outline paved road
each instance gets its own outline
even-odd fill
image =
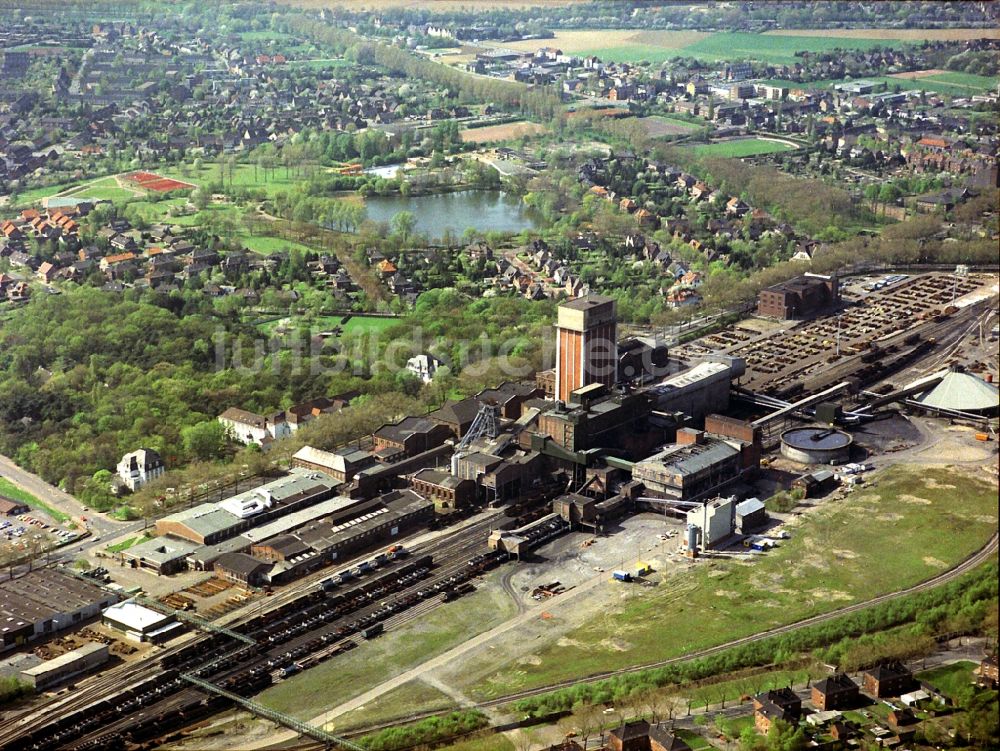
[[[96,537],[101,537],[122,531],[128,524],[109,519],[95,512],[87,511],[81,502],[73,496],[46,482],[42,478],[19,467],[10,458],[0,455],[0,475],[53,508],[66,514],[78,521],[85,518],[87,524]]]

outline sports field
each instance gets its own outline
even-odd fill
[[[695,154],[701,156],[739,158],[763,154],[776,153],[794,149],[790,144],[769,140],[753,138],[722,141],[709,144],[700,145],[693,147]]]

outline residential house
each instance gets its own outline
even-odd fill
[[[823,679],[814,683],[811,689],[811,702],[818,711],[838,710],[855,706],[859,699],[860,693],[858,685],[845,674],[839,673]]]
[[[124,487],[133,492],[164,474],[166,466],[157,451],[150,449],[142,448],[134,452],[124,455],[117,466],[117,478]]]
[[[900,695],[912,689],[916,684],[911,671],[898,661],[887,661],[863,672],[863,687],[866,693],[877,699]]]

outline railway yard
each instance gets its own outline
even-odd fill
[[[188,630],[157,647],[120,641],[102,624],[89,624],[82,637],[119,643],[113,663],[6,713],[0,720],[0,750],[15,751],[154,748],[160,741],[181,741],[187,729],[235,705],[286,729],[286,739],[304,735],[319,744],[347,744],[326,726],[284,714],[255,699],[263,691],[323,662],[341,659],[385,633],[404,629],[442,604],[460,599],[486,584],[484,576],[494,569],[521,617],[538,603],[559,602],[572,589],[594,608],[607,587],[591,587],[642,554],[654,563],[648,586],[670,586],[672,573],[695,568],[684,547],[683,511],[671,508],[669,517],[641,513],[590,534],[549,510],[550,496],[523,494],[537,501],[477,506],[429,530],[415,529],[393,540],[393,547],[371,547],[277,587],[261,587],[188,572],[171,581],[139,568],[111,565],[110,574],[126,586],[154,579],[159,598],[145,603],[186,623]],[[936,273],[852,279],[845,288],[843,304],[810,320],[779,322],[751,319],[677,347],[670,356],[687,366],[711,358],[742,358],[747,370],[733,381],[734,412],[765,427],[764,453],[771,449],[766,437],[794,423],[812,420],[803,409],[825,394],[834,394],[853,415],[880,394],[893,394],[911,381],[952,365],[987,376],[996,371],[994,330],[996,325],[997,275]],[[739,488],[765,496],[783,490],[804,468],[775,455],[762,463],[762,471]],[[516,547],[486,544],[493,531],[517,526]],[[931,414],[920,418],[913,445],[944,422]],[[861,435],[870,459],[892,440],[875,438],[877,431]],[[753,557],[736,541],[704,556]],[[79,643],[62,635],[46,658]],[[995,420],[969,422],[978,430],[995,430]],[[770,523],[780,525],[793,516],[772,511]],[[975,446],[995,458],[994,444]]]

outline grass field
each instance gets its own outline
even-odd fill
[[[338,717],[333,724],[339,730],[351,729],[374,723],[387,721],[421,711],[439,710],[444,711],[458,708],[457,702],[445,693],[418,680],[413,680],[401,685],[361,708]]]
[[[498,666],[497,657],[464,661],[458,687],[474,697],[486,698],[578,676],[681,655],[899,589],[931,577],[975,551],[995,531],[997,519],[996,485],[963,469],[895,467],[879,475],[876,486],[826,504],[788,522],[793,537],[771,553],[745,561],[705,561],[690,572],[676,573],[655,589],[632,589],[622,601],[609,600],[606,610],[583,625],[560,636],[558,644],[539,627],[539,634],[517,634],[521,641],[537,637],[539,646],[529,655],[518,654]]]
[[[516,121],[497,125],[465,129],[461,131],[461,138],[463,142],[484,143],[504,141],[544,133],[547,129],[543,125],[527,121]]]
[[[694,146],[693,150],[697,156],[723,157],[736,158],[787,151],[793,148],[787,144],[775,141],[753,138],[746,139],[732,140]]]
[[[125,201],[143,195],[143,191],[133,191],[120,187],[114,177],[107,177],[63,194],[65,197],[84,198],[89,198],[97,200],[108,200],[118,202]]]
[[[935,668],[921,672],[916,675],[919,680],[927,682],[945,694],[952,697],[965,690],[974,683],[975,678],[972,671],[977,667],[976,663],[969,661],[962,661],[956,663]]]
[[[515,748],[513,742],[504,733],[495,733],[493,734],[485,734],[479,737],[462,741],[458,743],[437,748],[437,751],[514,751]]]
[[[795,53],[799,51],[820,52],[830,51],[837,48],[869,49],[878,46],[904,46],[904,42],[888,40],[857,38],[839,38],[827,35],[807,36],[776,36],[738,32],[715,33],[682,49],[684,55],[707,60],[747,59],[775,63],[791,63],[797,60]]]
[[[919,42],[924,40],[957,41],[973,39],[1000,39],[1000,29],[900,29],[866,28],[864,29],[786,29],[765,32],[765,36],[810,37],[823,36],[841,39],[859,39],[889,41]]]
[[[680,135],[686,135],[699,129],[699,126],[677,118],[673,118],[665,116],[656,115],[639,118],[640,122],[645,126],[647,134],[653,138],[659,138]]]
[[[891,75],[885,80],[890,81],[894,79],[906,80],[905,88],[923,88],[927,90],[960,95],[971,95],[997,90],[998,78],[951,71],[934,71],[927,75],[921,75],[922,72],[902,73]]]
[[[996,78],[949,71],[917,71],[883,76],[874,76],[864,79],[884,85],[884,89],[878,89],[878,92],[895,90],[897,86],[902,90],[923,90],[933,93],[961,96],[968,96],[995,90],[1000,79]],[[754,83],[786,87],[790,89],[828,89],[847,80],[827,79],[800,83],[784,80],[763,80]]]
[[[482,589],[453,603],[443,604],[428,614],[370,642],[362,642],[358,648],[273,686],[258,696],[258,701],[268,706],[304,719],[313,717],[397,675],[415,665],[507,620],[515,611],[515,605],[500,587],[497,574],[492,574]]]
[[[26,504],[33,509],[42,511],[58,522],[63,522],[67,521],[71,518],[66,514],[53,508],[26,491],[15,485],[4,477],[0,477],[0,495]]]

